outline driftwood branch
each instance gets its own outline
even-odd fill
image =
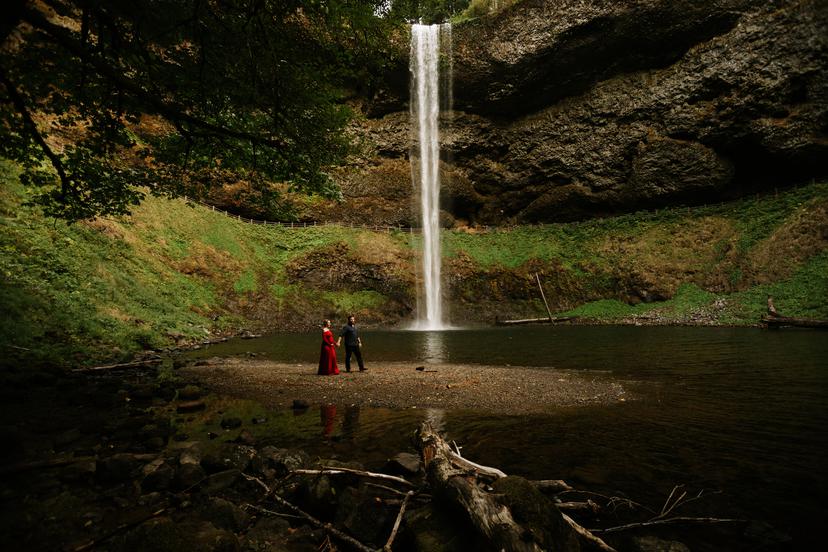
[[[556,494],[569,491],[574,491],[576,490],[563,480],[536,480],[534,481],[529,481],[540,491],[549,494]]]
[[[91,367],[76,368],[71,371],[73,372],[87,372],[111,370],[126,369],[140,367],[152,367],[162,363],[162,359],[151,359],[149,360],[144,360],[125,363],[121,363]]]
[[[90,460],[94,460],[96,457],[87,456],[82,457],[63,457],[24,463],[15,464],[7,466],[0,467],[0,476],[10,475],[32,470],[64,466]]]
[[[614,533],[632,529],[662,525],[680,523],[714,524],[725,523],[743,523],[748,520],[742,519],[720,518],[688,517],[680,516],[678,517],[666,518],[643,522],[633,523],[602,529],[591,529],[590,531],[594,533]]]
[[[559,510],[584,515],[596,515],[601,511],[601,507],[595,502],[591,500],[587,500],[586,502],[566,502],[556,503],[555,505]]]
[[[403,478],[386,474],[371,472],[339,467],[333,468],[324,467],[320,469],[296,469],[291,472],[295,474],[310,475],[332,475],[351,474],[369,478],[391,481],[412,487],[414,484]]]
[[[535,276],[540,292],[542,298],[548,314],[548,318],[550,322],[553,320],[553,317],[547,301],[545,295],[538,273],[535,273]]]
[[[411,497],[414,493],[414,491],[408,491],[408,492],[402,502],[396,519],[391,533],[383,549],[384,552],[391,552],[392,545],[397,533],[406,508],[408,502]]]
[[[279,512],[258,506],[248,503],[246,503],[241,506],[245,509],[251,509],[257,512],[263,513],[269,515],[278,517],[282,517],[292,519],[306,519],[301,516]]]
[[[495,324],[498,325],[517,325],[539,323],[555,323],[572,321],[578,318],[577,316],[569,316],[567,317],[536,318],[528,319],[506,320],[496,319]]]
[[[308,521],[315,526],[323,529],[331,535],[355,548],[361,552],[377,552],[359,541],[337,529],[328,523],[324,523],[301,509],[280,496],[259,478],[242,473],[243,478],[256,483],[266,491],[265,497],[271,499]]]
[[[100,538],[96,540],[91,540],[72,549],[72,552],[82,552],[93,548],[117,535],[140,525],[149,520],[162,515],[170,508],[165,507],[158,510],[154,511],[131,522],[125,523],[118,526],[114,529],[110,531]]]
[[[561,513],[563,518],[578,535],[603,552],[617,552],[615,549],[608,545],[601,539],[593,534],[593,532],[581,526],[565,513]]]
[[[403,497],[407,495],[407,493],[393,488],[388,486],[369,482],[365,482],[364,485],[368,487],[380,489],[393,494]]]

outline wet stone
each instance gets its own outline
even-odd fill
[[[384,472],[389,474],[406,476],[407,475],[415,475],[419,473],[421,469],[421,462],[419,456],[411,453],[402,452],[389,459],[383,469]]]
[[[271,446],[267,446],[262,448],[259,454],[264,460],[265,467],[275,470],[277,476],[282,476],[287,475],[290,471],[307,467],[310,463],[310,458],[304,451],[284,449]]]
[[[255,446],[256,440],[252,433],[248,430],[244,429],[240,433],[238,437],[231,442],[235,443],[250,446]]]
[[[206,473],[200,465],[196,464],[183,464],[176,469],[174,480],[175,487],[182,490],[192,487],[200,482],[206,477]]]
[[[189,401],[179,402],[176,409],[178,413],[189,413],[201,411],[205,409],[206,405],[203,401],[199,400]]]
[[[241,419],[233,417],[223,418],[220,425],[224,429],[233,429],[241,427],[242,423],[243,423]]]
[[[58,475],[60,480],[65,482],[74,481],[81,481],[91,479],[97,473],[97,461],[93,458],[89,458],[74,462],[62,468]]]
[[[216,497],[210,497],[199,509],[201,516],[218,528],[238,532],[242,531],[248,524],[250,517],[246,512],[232,502]]]
[[[249,467],[252,460],[257,456],[257,452],[255,448],[248,446],[228,443],[222,445],[218,450],[204,455],[201,461],[201,465],[206,471],[211,472],[222,471],[230,468],[234,468],[243,471]]]
[[[226,489],[232,487],[241,476],[241,472],[237,469],[232,469],[216,473],[215,473],[207,477],[203,484],[202,488],[206,494],[214,494]]]
[[[681,542],[665,540],[654,536],[641,536],[631,538],[631,550],[638,552],[690,552],[689,548]]]
[[[195,385],[189,384],[179,390],[178,389],[178,394],[179,400],[190,401],[198,399],[202,397],[203,393],[200,387]]]
[[[414,510],[407,511],[404,518],[404,528],[399,537],[397,542],[409,550],[436,552],[464,552],[477,547],[469,546],[474,542],[470,527],[453,522],[451,518],[436,512],[431,505],[426,505]]]
[[[73,428],[63,432],[55,437],[53,441],[56,448],[63,448],[81,438],[82,434],[79,428]]]
[[[169,488],[175,476],[175,471],[169,464],[163,463],[151,470],[145,475],[141,482],[141,488],[143,492],[163,491]]]
[[[144,446],[147,450],[154,451],[158,451],[162,449],[166,444],[166,439],[162,437],[153,437],[144,441]]]
[[[347,528],[349,532],[362,542],[368,543],[379,544],[390,531],[390,526],[393,522],[390,516],[396,516],[396,511],[392,511],[381,501],[375,499],[373,493],[367,493],[363,490],[358,490],[352,487],[347,487],[340,495],[335,519]]]
[[[179,465],[185,465],[189,464],[196,465],[200,464],[201,460],[201,455],[197,449],[196,451],[196,447],[192,447],[189,449],[185,450],[180,454],[179,459]]]
[[[97,464],[97,474],[102,481],[109,482],[118,482],[123,481],[131,477],[133,473],[142,465],[142,461],[132,454],[126,453],[121,453],[99,460]]]
[[[284,542],[287,535],[291,528],[290,523],[285,519],[277,517],[266,517],[258,520],[253,528],[248,531],[246,535],[246,540],[249,547],[255,550],[271,550],[273,549],[280,550],[279,545]]]
[[[131,389],[130,394],[130,399],[137,401],[149,401],[153,399],[156,395],[157,391],[157,386],[153,385],[136,385]]]

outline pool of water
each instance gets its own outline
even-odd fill
[[[578,487],[602,493],[625,496],[659,509],[675,484],[684,484],[689,493],[719,492],[696,504],[692,513],[760,520],[794,539],[770,549],[805,550],[818,540],[820,527],[828,517],[828,431],[828,333],[815,331],[771,331],[741,328],[630,327],[558,327],[539,326],[431,332],[361,331],[367,365],[386,361],[437,362],[548,367],[575,370],[591,377],[619,379],[638,399],[611,406],[557,409],[536,416],[484,415],[473,412],[361,409],[346,405],[321,405],[296,418],[297,431],[288,440],[316,454],[358,458],[373,467],[398,451],[410,449],[410,435],[424,417],[430,417],[476,461],[531,478],[565,478]],[[253,351],[278,361],[315,363],[319,339],[318,334],[281,334],[254,340],[235,340],[193,352],[196,357],[243,355]]]

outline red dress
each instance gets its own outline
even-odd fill
[[[318,375],[335,375],[339,374],[336,356],[336,351],[334,338],[332,333],[327,327],[323,331],[323,341],[321,347]]]

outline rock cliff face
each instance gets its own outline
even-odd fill
[[[562,221],[674,204],[711,202],[828,175],[828,3],[820,0],[632,0],[624,2],[597,0],[526,0],[494,16],[454,27],[454,112],[446,116],[442,133],[444,197],[448,222],[491,224]],[[405,204],[401,191],[412,189],[402,161],[409,155],[407,91],[398,86],[379,95],[362,128],[374,150],[365,161],[342,178],[345,195],[357,197],[352,184],[367,181],[378,170],[391,191],[388,203]],[[401,210],[383,209],[382,223],[410,223]],[[400,82],[399,74],[388,82]]]

